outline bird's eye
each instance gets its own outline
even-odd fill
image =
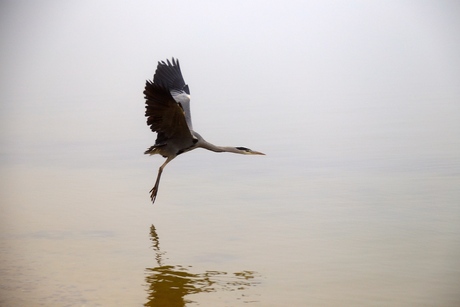
[[[239,150],[240,150],[248,152],[250,151],[250,149],[243,147],[235,147]]]

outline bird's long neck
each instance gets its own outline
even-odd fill
[[[237,153],[241,154],[241,151],[236,148],[237,147],[223,146],[218,146],[208,142],[204,140],[203,139],[200,143],[199,147],[216,152],[226,152]]]

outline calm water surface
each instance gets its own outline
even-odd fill
[[[55,148],[29,153],[25,150],[4,156],[2,167],[0,306],[460,306],[460,164],[457,141],[448,146],[419,145],[417,139],[408,138],[409,146],[389,130],[390,141],[377,131],[356,129],[337,144],[319,136],[315,145],[307,135],[306,145],[293,152],[282,151],[279,144],[290,144],[289,140],[280,139],[276,146],[268,138],[253,149],[268,152],[266,157],[219,155],[198,150],[177,159],[166,169],[155,206],[150,204],[148,194],[162,158],[142,156],[142,151],[148,144],[139,143],[121,148],[117,154],[110,148],[113,144],[77,146],[55,144]]]

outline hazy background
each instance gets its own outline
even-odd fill
[[[178,235],[197,231],[213,250],[236,238],[219,237],[219,232],[238,231],[234,236],[243,242],[235,251],[248,255],[247,266],[264,278],[256,300],[264,307],[288,294],[295,303],[336,306],[332,298],[355,307],[357,300],[346,300],[349,279],[321,284],[323,276],[346,276],[334,273],[334,262],[342,270],[341,261],[324,263],[314,274],[307,270],[303,276],[314,276],[323,289],[345,290],[307,298],[299,296],[306,288],[292,275],[308,265],[298,258],[282,276],[259,267],[258,263],[278,263],[268,251],[255,260],[251,254],[254,243],[264,249],[264,231],[273,231],[272,242],[283,255],[307,255],[317,250],[317,262],[335,254],[330,248],[343,243],[341,251],[362,252],[352,240],[366,233],[378,234],[379,241],[371,236],[364,246],[380,256],[369,257],[370,268],[384,268],[376,276],[410,266],[407,277],[420,272],[420,267],[435,267],[426,282],[400,295],[406,298],[417,291],[420,300],[401,302],[401,306],[419,305],[430,297],[442,307],[457,304],[460,279],[460,188],[460,1],[0,1],[0,115],[2,248],[12,254],[3,257],[3,273],[19,284],[5,293],[10,296],[23,288],[23,265],[10,272],[12,259],[21,262],[26,242],[14,240],[22,236],[36,243],[45,260],[50,251],[34,239],[66,231],[79,233],[82,245],[90,237],[135,242],[146,248],[144,262],[137,260],[141,252],[127,255],[117,266],[136,261],[144,269],[153,258],[148,237],[150,224],[154,223],[171,257],[197,267],[196,258],[188,259],[184,249],[192,253],[191,238]],[[268,154],[264,158],[213,154],[199,150],[180,157],[166,168],[155,207],[150,205],[148,195],[162,158],[141,155],[156,139],[145,124],[143,89],[145,80],[153,77],[157,62],[174,56],[180,60],[182,72],[191,90],[193,127],[209,141],[221,145],[245,146]],[[404,287],[405,281],[389,278],[387,284],[374,285],[379,299]],[[385,257],[394,246],[388,243],[397,240],[412,252]],[[135,269],[138,278],[123,287],[141,287],[144,271]],[[227,262],[216,256],[208,256],[212,264],[219,258],[223,270],[232,271]],[[65,301],[92,305],[94,298],[70,299]],[[81,263],[96,258],[90,248],[81,248],[88,251]],[[446,281],[430,294],[424,291],[440,280]],[[419,262],[413,260],[432,250],[440,251]],[[43,267],[35,276],[46,276],[50,271]],[[75,285],[86,283],[87,277],[75,280]],[[393,261],[402,261],[398,267],[391,267]],[[380,266],[383,258],[390,267]],[[116,236],[132,231],[129,237]],[[385,292],[390,283],[396,288]],[[39,291],[31,290],[31,298]]]
[[[457,1],[222,1],[167,2],[155,1],[116,2],[108,1],[1,1],[1,98],[2,156],[17,162],[17,154],[27,152],[31,157],[50,152],[63,154],[59,164],[92,163],[103,154],[122,155],[142,151],[154,139],[144,123],[143,88],[145,79],[152,78],[157,62],[173,56],[180,59],[186,80],[192,93],[194,127],[211,142],[240,145],[270,152],[273,159],[279,158],[273,168],[282,167],[286,163],[296,163],[293,154],[306,163],[314,159],[368,160],[383,150],[394,153],[395,160],[375,162],[398,168],[412,161],[415,155],[429,164],[433,155],[448,159],[456,158],[460,150],[459,133],[460,57],[459,19],[460,5]],[[347,137],[364,130],[374,137],[365,142]],[[406,123],[403,130],[392,128],[402,122]],[[331,146],[338,146],[342,152],[331,152]],[[286,136],[296,136],[296,142]]]

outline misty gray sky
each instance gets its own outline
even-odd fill
[[[380,151],[399,151],[408,158],[424,151],[439,158],[454,159],[460,152],[460,1],[427,1],[2,1],[0,10],[1,72],[1,133],[2,155],[11,157],[24,152],[73,154],[79,148],[96,152],[102,147],[111,146],[119,151],[141,152],[154,142],[154,137],[145,124],[143,90],[145,79],[152,78],[157,62],[173,56],[179,58],[184,78],[191,88],[194,128],[208,140],[217,144],[244,146],[270,153],[272,159],[294,152],[307,152],[310,158],[337,154],[329,149],[340,147],[342,156],[371,155]],[[353,136],[367,134],[368,145]]]

